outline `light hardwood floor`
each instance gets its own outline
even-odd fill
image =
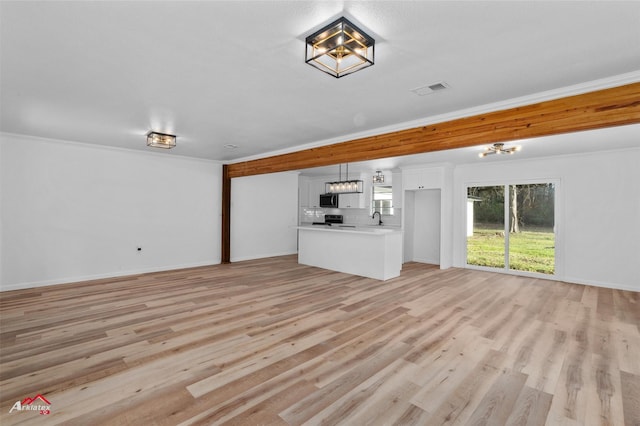
[[[440,270],[433,266],[415,263],[405,264],[400,278],[384,282],[298,265],[294,255],[246,262],[1,293],[0,424],[140,425],[211,424],[262,425],[332,424],[353,425],[443,425],[447,424],[532,425],[640,425],[640,293],[622,291],[461,269]],[[10,411],[15,402],[41,393],[51,404],[51,414]]]

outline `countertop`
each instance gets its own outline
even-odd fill
[[[337,232],[344,233],[367,234],[382,234],[399,233],[403,231],[398,227],[389,227],[374,225],[362,225],[332,224],[332,226],[322,225],[303,225],[305,224],[296,227],[297,229],[314,231]]]

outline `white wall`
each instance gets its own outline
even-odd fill
[[[14,135],[0,134],[0,188],[2,233],[1,238],[1,289],[5,290],[145,272],[220,263],[221,166],[215,162],[170,156],[162,152],[113,149],[84,144],[68,143]]]
[[[502,184],[507,182],[558,179],[558,212],[556,252],[559,267],[556,272],[557,280],[640,291],[640,274],[637,269],[640,262],[640,148],[630,149],[533,160],[513,160],[503,163],[481,163],[457,167],[454,172],[454,259],[454,266],[463,267],[465,255],[465,223],[466,199],[465,186],[473,184]]]
[[[415,193],[418,191],[404,191],[403,198],[403,244],[403,262],[409,262],[414,260],[414,246],[415,224],[415,215],[416,211],[415,206]]]
[[[443,186],[441,192],[441,231],[440,238],[441,242],[440,247],[440,269],[446,269],[453,266],[453,252],[454,248],[453,241],[454,236],[453,229],[458,226],[454,221],[453,216],[454,202],[453,204],[454,196],[453,184],[454,168],[450,165],[444,166],[444,175]]]
[[[215,162],[171,156],[153,151],[129,151],[4,134],[0,134],[0,289],[5,290],[145,272],[220,263],[220,208],[221,166]],[[559,265],[557,279],[573,282],[640,291],[637,266],[640,262],[640,148],[531,160],[515,160],[459,166],[453,169],[453,186],[442,188],[440,267],[446,267],[450,244],[454,266],[464,267],[465,237],[466,185],[554,179],[559,181],[558,229],[557,254]],[[298,249],[296,236],[298,179],[294,172],[232,179],[231,257],[233,261],[295,253]]]
[[[244,177],[232,179],[231,202],[231,261],[237,261],[282,255],[293,254],[297,252],[297,232],[296,228],[298,220],[298,176],[297,171]]]

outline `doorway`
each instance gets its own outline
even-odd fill
[[[426,189],[420,190],[404,191],[405,214],[404,221],[405,225],[404,244],[404,262],[412,261],[431,264],[440,265],[441,225],[441,189]]]
[[[555,226],[555,184],[551,182],[515,184],[492,186],[472,186],[467,188],[467,265],[551,275],[555,275],[555,247],[556,243]]]

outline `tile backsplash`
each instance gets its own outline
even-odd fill
[[[374,225],[378,223],[378,217],[372,219],[370,209],[366,208],[361,209],[317,208],[301,207],[299,214],[299,222],[302,224],[316,222],[323,222],[325,214],[339,214],[343,215],[344,224],[363,225]],[[395,226],[401,226],[401,208],[395,208],[393,216],[382,216],[384,225]]]

